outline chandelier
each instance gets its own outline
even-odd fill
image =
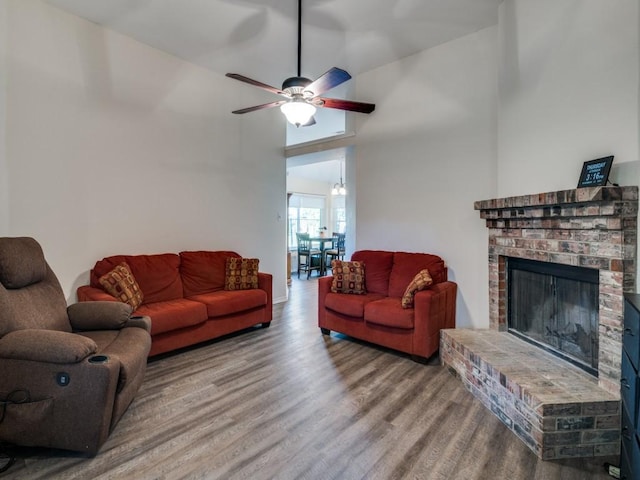
[[[339,195],[343,196],[347,193],[345,184],[343,183],[342,170],[342,161],[340,164],[340,181],[339,183],[335,183],[332,189],[331,194],[335,196]]]

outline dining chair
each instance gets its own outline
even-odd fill
[[[297,275],[300,279],[300,271],[307,271],[307,279],[309,279],[312,271],[317,270],[321,275],[323,264],[323,259],[321,251],[318,249],[312,248],[310,237],[310,235],[305,233],[297,233],[298,253],[298,266]]]
[[[335,259],[343,260],[345,255],[345,242],[346,234],[334,232],[332,235],[333,239],[331,248],[324,251],[325,257],[325,265],[330,268],[331,265],[331,261]]]

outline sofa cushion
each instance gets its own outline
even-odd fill
[[[234,258],[241,258],[238,253],[231,251],[185,251],[180,253],[180,269],[185,297],[206,293],[223,289],[225,285],[225,279],[226,259],[231,257]]]
[[[416,292],[424,289],[428,287],[434,283],[427,268],[419,272],[413,279],[407,287],[405,291],[401,300],[402,308],[412,308],[414,304],[414,297]]]
[[[139,286],[129,267],[126,262],[122,262],[113,269],[100,277],[99,282],[108,293],[122,302],[130,305],[135,311],[142,303],[144,298]]]
[[[325,307],[338,313],[352,317],[357,317],[361,319],[364,317],[365,305],[371,302],[384,298],[384,296],[380,294],[370,293],[363,295],[352,295],[340,293],[330,293],[325,296]]]
[[[259,259],[255,258],[233,258],[229,257],[226,259],[225,278],[225,284],[224,289],[229,291],[254,289],[258,289],[258,281]]]
[[[254,289],[250,290],[240,290],[232,291],[222,290],[189,297],[189,300],[200,302],[206,306],[207,315],[212,318],[238,313],[257,308],[264,307],[267,302],[267,293],[261,289]]]
[[[440,283],[446,280],[446,269],[443,260],[438,256],[429,254],[419,253],[395,252],[393,262],[393,267],[390,275],[388,295],[391,297],[402,297],[405,291],[417,273],[424,269],[428,269],[434,284]]]
[[[333,276],[331,288],[331,292],[335,293],[354,294],[362,295],[366,294],[365,281],[365,268],[363,263],[355,261],[348,262],[337,260],[332,260],[331,265]]]
[[[370,250],[361,250],[354,253],[351,258],[352,261],[358,261],[364,263],[365,267],[365,282],[366,288],[369,293],[375,293],[384,295],[388,295],[389,282],[389,278],[393,264],[393,252]]]
[[[176,299],[183,297],[183,289],[179,271],[180,257],[172,253],[145,255],[134,255],[130,256],[120,255],[105,258],[97,262],[91,273],[91,286],[101,288],[99,278],[123,262],[127,263],[144,296],[143,304]]]
[[[369,303],[365,306],[364,313],[364,320],[368,323],[403,329],[414,329],[414,309],[403,309],[401,303],[401,299],[397,297],[388,297]]]
[[[136,311],[136,315],[149,316],[152,324],[151,333],[153,335],[199,324],[205,322],[208,318],[206,305],[187,299],[180,298],[171,300],[144,304]]]

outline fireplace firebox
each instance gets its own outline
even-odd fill
[[[509,332],[579,367],[597,377],[598,369],[599,274],[597,269],[566,265],[519,258],[507,258],[507,320]]]

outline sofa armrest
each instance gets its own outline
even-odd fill
[[[434,317],[438,317],[437,325],[431,325],[438,330],[446,328],[455,328],[455,320],[457,284],[450,281],[446,281],[434,285],[424,290],[416,292],[414,299],[414,305],[416,318]]]
[[[6,359],[21,360],[61,364],[77,363],[97,352],[97,346],[94,341],[84,336],[66,332],[36,329],[25,329],[11,332],[0,339],[0,358]]]
[[[329,292],[330,294],[333,277],[331,276],[318,277],[318,323],[321,328],[324,324],[324,321],[326,313],[325,308],[325,298]]]
[[[67,309],[68,316],[73,330],[111,330],[123,328],[130,318],[132,307],[126,303],[105,301],[91,301],[89,302],[81,302],[70,305]]]
[[[435,343],[439,342],[439,334],[440,330],[448,328],[455,328],[457,284],[450,281],[446,281],[434,285],[429,288],[416,293],[414,299],[415,318],[414,345],[417,343]]]
[[[272,282],[272,275],[267,273],[258,272],[258,288],[264,290],[267,294],[267,300],[265,317],[265,322],[271,321],[273,317],[273,313]]]
[[[78,302],[94,301],[106,301],[119,302],[119,300],[109,294],[104,290],[86,285],[78,287],[77,292]]]

